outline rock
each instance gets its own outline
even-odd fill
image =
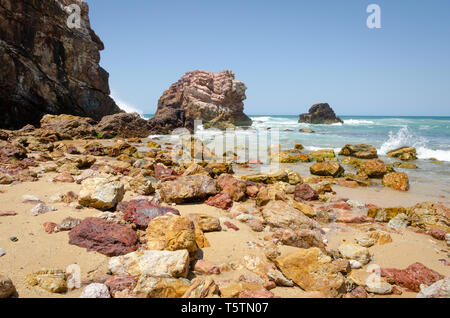
[[[401,160],[406,161],[416,160],[417,158],[417,153],[416,148],[412,147],[404,147],[388,152],[388,156],[391,157],[397,158]]]
[[[79,219],[74,218],[70,217],[66,217],[68,218],[63,219],[61,223],[56,226],[55,231],[55,232],[68,231],[72,230],[75,227],[81,223],[81,220]]]
[[[206,169],[199,165],[195,163],[193,163],[183,172],[183,176],[187,176],[199,174],[209,175],[209,173]]]
[[[67,290],[67,285],[66,281],[65,272],[61,270],[51,270],[43,269],[33,273],[26,276],[24,284],[31,286],[38,286],[43,289],[51,293],[65,293]]]
[[[450,298],[450,277],[445,278],[434,283],[429,286],[423,285],[420,286],[420,291],[417,296],[417,298]]]
[[[123,218],[127,221],[131,222],[137,225],[141,229],[146,229],[148,225],[154,218],[165,215],[169,213],[176,215],[180,215],[180,212],[176,209],[169,207],[164,207],[147,200],[131,200],[128,204],[124,212]]]
[[[442,240],[442,241],[446,239],[446,232],[438,228],[433,228],[428,231],[427,230],[427,234],[438,240]]]
[[[376,275],[372,275],[374,276],[369,276],[369,278],[367,279],[365,288],[368,292],[376,294],[382,294],[380,295],[390,294],[394,291],[392,285],[383,280],[378,276]]]
[[[193,271],[196,273],[204,275],[218,275],[221,273],[220,266],[215,265],[207,261],[203,260],[197,260],[194,265]]]
[[[71,230],[69,234],[69,244],[75,245],[86,248],[89,251],[95,251],[108,256],[115,256],[130,253],[137,250],[138,238],[135,232],[128,227],[120,225],[97,218],[86,218],[78,225]]]
[[[327,160],[335,160],[336,157],[333,149],[323,149],[312,152],[311,152],[308,154],[311,158],[314,161],[321,162]]]
[[[215,163],[216,162],[209,162],[205,168],[205,170],[213,177],[218,177],[222,175],[223,174],[233,174],[233,172],[232,165],[228,163],[223,163],[219,162]]]
[[[435,228],[445,231],[446,233],[450,233],[450,209],[444,205],[439,203],[425,202],[417,204],[416,206],[410,208],[408,215],[412,225],[418,227],[426,232]]]
[[[195,252],[198,248],[196,241],[195,227],[193,222],[187,218],[178,216],[161,216],[152,220],[148,225],[145,236],[147,249],[152,250],[167,250],[171,251],[182,250],[187,250],[190,252]]]
[[[115,275],[147,276],[162,277],[166,277],[168,276],[176,278],[181,277],[187,277],[189,266],[189,255],[187,250],[169,251],[146,250],[146,251],[133,252],[125,255],[111,258],[109,262],[109,270]]]
[[[360,223],[373,222],[374,220],[370,217],[358,213],[348,212],[339,212],[336,218],[336,222],[345,223]]]
[[[55,211],[55,209],[46,205],[45,203],[40,203],[30,210],[30,215],[32,216],[36,216],[47,213],[53,211]]]
[[[346,156],[355,157],[361,159],[371,159],[378,158],[377,152],[376,148],[370,145],[365,144],[361,144],[355,145],[348,144],[343,147],[339,153],[339,155]]]
[[[317,214],[313,207],[309,205],[293,200],[289,201],[291,202],[294,208],[300,211],[310,218],[318,216],[317,215]]]
[[[68,14],[63,7],[71,3],[65,0],[51,1],[42,1],[37,5],[8,0],[2,3],[3,8],[0,15],[4,32],[0,46],[0,56],[2,56],[2,76],[0,84],[3,89],[0,95],[0,111],[3,115],[0,121],[0,127],[11,129],[18,129],[30,123],[38,127],[40,118],[45,114],[71,114],[91,117],[97,120],[104,116],[122,111],[109,96],[108,73],[99,66],[100,56],[99,51],[104,49],[103,43],[90,27],[88,2],[76,2],[81,8],[81,28],[67,28]],[[30,43],[23,37],[25,28]],[[49,17],[43,24],[42,17]]]
[[[52,179],[52,182],[58,183],[71,183],[75,182],[74,178],[68,173],[62,173]]]
[[[194,175],[192,176],[180,177],[176,180],[164,182],[159,190],[162,199],[168,203],[179,203],[196,201],[205,199],[209,196],[217,194],[216,181],[213,179],[204,175]]]
[[[368,209],[368,216],[373,218],[378,222],[388,222],[396,216],[400,214],[407,214],[408,212],[406,208],[400,207],[392,207],[384,208],[372,207]]]
[[[108,287],[106,285],[98,283],[93,283],[87,286],[86,286],[79,298],[111,298]]]
[[[391,170],[392,169],[395,167],[406,169],[417,169],[419,168],[416,164],[412,163],[399,162],[395,162],[390,165],[391,166],[392,166]]]
[[[340,245],[338,249],[342,256],[350,260],[355,260],[359,262],[363,265],[368,264],[371,258],[370,251],[366,248],[352,243],[344,243]]]
[[[372,246],[376,244],[383,245],[392,242],[392,239],[389,233],[384,232],[380,231],[372,231],[364,235],[356,237],[355,239],[359,245],[360,245],[367,248]]]
[[[79,204],[83,205],[83,206],[96,208],[103,211],[113,209],[123,198],[125,192],[123,184],[119,181],[115,181],[111,179],[105,178],[91,178],[83,181],[82,184],[82,188],[79,194]]]
[[[375,158],[377,159],[372,159],[365,162],[360,165],[360,168],[358,172],[359,175],[366,175],[370,178],[382,178],[387,172],[387,168],[383,161],[379,159]]]
[[[351,292],[351,296],[354,298],[367,298],[367,293],[363,286],[358,286]]]
[[[315,248],[303,249],[298,249],[288,254],[280,256],[275,260],[276,265],[287,278],[292,280],[305,291],[319,291],[324,292],[327,296],[336,297],[344,283],[344,276],[332,265],[331,258],[323,253],[320,249],[313,247]]]
[[[50,131],[54,131],[63,136],[66,136],[67,139],[72,138],[80,139],[85,138],[91,138],[91,139],[96,137],[96,132],[94,126],[95,122],[92,118],[86,117],[82,117],[65,114],[61,115],[46,115],[40,120],[40,125],[43,130]]]
[[[388,222],[388,227],[399,229],[404,228],[406,228],[409,224],[410,223],[407,215],[403,213],[397,215]]]
[[[165,134],[171,132],[176,128],[183,127],[193,130],[194,126],[194,120],[202,120],[206,128],[215,127],[221,129],[237,126],[251,126],[252,122],[250,118],[243,113],[246,87],[242,82],[235,80],[233,72],[229,71],[223,71],[219,73],[213,73],[202,71],[193,71],[187,73],[176,83],[163,93],[158,102],[158,108],[154,118],[149,121],[152,134]]]
[[[220,190],[224,193],[228,193],[233,201],[240,201],[244,199],[246,195],[247,186],[246,183],[240,180],[233,177],[232,175],[228,174],[221,174],[217,180],[217,185]]]
[[[422,264],[417,262],[411,265],[403,270],[388,268],[381,268],[381,276],[386,277],[390,281],[400,286],[408,289],[415,292],[419,292],[421,284],[429,285],[445,278],[443,276],[435,271],[428,268]]]
[[[164,277],[159,278],[159,277],[142,276],[139,280],[136,286],[133,291],[134,294],[141,298],[165,298],[163,299],[172,298],[181,298],[188,290],[191,284],[187,279],[179,279]]]
[[[54,233],[56,228],[57,228],[57,224],[52,222],[46,222],[43,224],[44,230],[45,232],[49,234],[53,234]]]
[[[219,289],[213,279],[209,277],[198,277],[191,281],[191,285],[186,291],[182,298],[214,298],[219,297]]]
[[[262,298],[266,299],[271,298],[276,298],[274,294],[271,292],[265,289],[262,289],[258,290],[245,290],[240,293],[238,297],[239,298]]]
[[[155,173],[155,178],[158,180],[166,181],[167,180],[173,180],[177,178],[178,176],[174,170],[161,165],[155,165],[154,169]]]
[[[16,291],[15,287],[11,279],[1,274],[0,275],[0,299],[8,298],[13,295]]]
[[[1,257],[5,255],[6,255],[6,253],[4,249],[0,248],[0,257]]]
[[[382,182],[384,186],[392,188],[399,191],[408,191],[409,189],[409,181],[408,177],[406,173],[400,172],[392,172],[394,173],[389,173],[384,176]]]
[[[228,221],[226,221],[223,223],[228,229],[232,229],[236,231],[239,231],[239,227],[238,227],[232,223]]]
[[[321,104],[316,104],[312,106],[307,114],[301,114],[299,119],[299,123],[320,124],[324,124],[343,123],[342,119],[336,116],[336,115],[332,108],[326,103],[319,103]]]
[[[315,230],[308,230],[304,229],[300,230],[284,229],[276,229],[273,234],[273,238],[285,245],[301,248],[307,249],[311,247],[325,248],[324,238],[319,231]]]
[[[318,162],[316,163],[310,167],[310,172],[312,175],[325,176],[339,177],[343,176],[344,172],[344,168],[337,162]]]
[[[296,201],[300,201],[302,200],[309,201],[318,200],[319,196],[317,192],[312,189],[308,184],[298,184],[295,188],[295,197],[294,197]]]
[[[189,219],[190,219],[204,232],[208,232],[221,231],[221,228],[220,221],[218,218],[203,214],[189,214]]]
[[[257,183],[272,184],[276,182],[289,182],[289,178],[288,173],[284,170],[280,170],[273,173],[252,175],[242,176],[241,179],[244,180],[253,182]]]
[[[14,178],[11,175],[7,174],[4,173],[0,171],[0,185],[6,185],[10,184],[14,182]]]
[[[233,201],[228,193],[220,193],[215,196],[209,198],[205,203],[207,205],[219,208],[220,209],[226,210],[230,209],[233,205]]]
[[[304,133],[314,133],[314,131],[310,129],[306,128],[303,128],[299,130],[299,132]]]
[[[125,290],[133,290],[137,283],[137,279],[135,277],[127,275],[116,275],[118,276],[113,276],[107,280],[106,280],[104,284],[108,287],[110,295],[115,298],[117,293],[121,292]]]
[[[102,138],[109,139],[116,138],[114,137],[131,138],[135,137],[142,138],[146,138],[150,135],[150,131],[148,121],[140,117],[140,115],[136,113],[120,113],[111,115],[104,116],[95,128],[97,132]]]
[[[306,216],[303,213],[289,205],[289,204],[283,201],[270,201],[262,210],[262,214],[266,223],[271,226],[278,228],[290,228],[295,230],[306,229],[313,229],[319,227],[317,223]]]
[[[303,153],[292,155],[291,153],[283,151],[272,153],[272,157],[275,162],[284,163],[290,163],[305,162],[309,162],[312,160],[311,159],[308,154],[303,154]]]

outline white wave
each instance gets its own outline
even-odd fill
[[[388,140],[384,142],[380,148],[379,153],[385,155],[390,151],[404,147],[408,146],[413,147],[419,148],[420,147],[424,147],[428,141],[426,138],[417,136],[410,132],[407,126],[403,126],[400,130],[395,133],[392,131],[389,132],[389,136]]]
[[[262,122],[266,122],[271,120],[271,117],[267,116],[262,116],[260,117],[251,117],[249,118],[253,121]]]
[[[450,151],[442,150],[435,150],[429,149],[425,147],[418,147],[417,150],[417,157],[420,159],[426,159],[435,158],[441,161],[450,161]]]
[[[347,125],[371,125],[375,124],[375,122],[368,120],[349,119],[348,119],[346,120],[344,120],[344,124]]]
[[[325,147],[309,146],[305,146],[305,150],[310,152],[319,151],[317,150],[333,149],[336,154],[338,154],[340,152],[341,148]]]
[[[143,114],[143,111],[140,109],[120,99],[116,93],[117,92],[111,91],[111,95],[110,96],[116,103],[121,109],[128,113],[138,113],[142,118]]]

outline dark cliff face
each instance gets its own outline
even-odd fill
[[[102,116],[122,112],[109,95],[108,73],[99,66],[100,56],[99,51],[104,49],[103,43],[90,27],[88,4],[81,0],[0,0],[0,128],[17,129],[27,124],[37,125],[44,114],[69,114],[90,117],[98,121]],[[81,9],[81,28],[68,28],[67,23],[69,13],[63,8],[71,4],[78,4]]]

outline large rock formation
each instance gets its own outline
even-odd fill
[[[97,121],[103,116],[121,112],[119,108],[109,96],[108,73],[99,66],[100,52],[105,47],[99,38],[90,27],[88,4],[82,0],[0,0],[0,114],[0,128],[17,129],[27,124],[38,126],[42,116],[46,114],[70,114],[92,118]],[[67,21],[72,12],[64,7],[76,3],[81,9],[81,28],[68,28]]]
[[[299,123],[322,124],[343,123],[342,119],[338,118],[335,113],[328,103],[321,103],[313,105],[310,109],[309,113],[300,115]]]
[[[245,84],[235,79],[233,72],[226,70],[219,73],[214,73],[202,71],[194,71],[186,73],[179,81],[171,85],[169,89],[165,91],[159,100],[157,112],[154,118],[150,120],[150,125],[153,133],[169,133],[176,128],[183,127],[193,130],[194,126],[194,120],[202,120],[206,127],[215,127],[221,129],[237,126],[250,126],[252,123],[251,119],[243,113],[246,87]]]

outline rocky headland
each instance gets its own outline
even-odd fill
[[[299,119],[299,123],[320,124],[324,124],[343,123],[342,119],[336,116],[336,115],[332,108],[326,103],[319,103],[321,104],[316,104],[311,107],[308,113],[301,114]]]
[[[37,126],[44,114],[70,114],[100,120],[103,116],[122,112],[109,96],[110,92],[108,81],[109,74],[99,66],[100,51],[104,49],[104,44],[90,27],[88,4],[81,0],[44,0],[40,1],[24,0],[1,0],[0,5],[0,75],[0,128],[18,129],[28,124]],[[67,23],[69,15],[64,8],[72,3],[81,7],[81,28],[68,28]]]

